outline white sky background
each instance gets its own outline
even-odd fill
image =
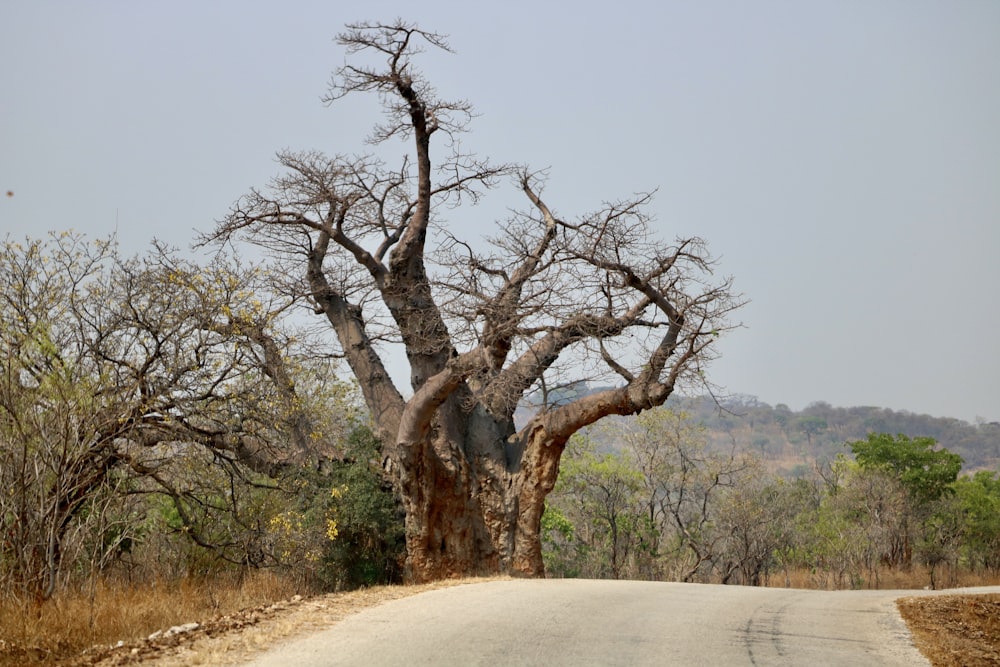
[[[799,409],[818,399],[840,406],[870,405],[970,420],[1000,420],[1000,4],[991,0],[698,1],[535,2],[421,2],[101,1],[7,0],[0,18],[0,188],[0,233],[20,237],[71,228],[99,237],[116,230],[125,252],[142,252],[154,237],[185,248],[198,230],[207,231],[236,198],[278,173],[273,154],[283,148],[359,153],[372,122],[373,102],[321,105],[330,74],[345,58],[333,39],[347,21],[404,18],[449,36],[456,55],[430,54],[418,63],[443,97],[468,99],[480,114],[462,144],[482,156],[551,170],[545,198],[564,218],[582,214],[608,200],[659,188],[651,210],[664,237],[701,235],[750,302],[738,316],[747,326],[724,339],[710,378],[728,390]],[[453,213],[451,225],[485,235],[510,196],[499,192],[494,203]]]

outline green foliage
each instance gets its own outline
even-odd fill
[[[149,574],[153,576],[209,576],[224,570],[241,570],[303,563],[308,560],[308,553],[317,549],[302,534],[302,525],[286,515],[287,497],[274,479],[234,466],[223,466],[213,462],[211,456],[199,447],[171,447],[169,465],[162,466],[158,472],[169,482],[169,490],[140,477],[132,483],[145,497],[146,517],[135,552],[138,558],[154,559],[159,561]]]
[[[860,526],[834,502],[824,502],[820,507],[804,516],[801,525],[800,543],[802,547],[800,554],[813,574],[815,583],[823,587],[854,587],[861,575],[864,557],[863,550],[865,546]]]
[[[378,444],[368,427],[355,426],[343,444],[343,457],[316,467],[292,467],[276,478],[257,476],[241,481],[227,476],[223,470],[198,459],[198,449],[177,457],[169,474],[176,484],[173,495],[154,494],[155,511],[150,514],[151,529],[143,547],[166,555],[171,576],[189,575],[204,576],[228,568],[276,568],[292,575],[311,588],[339,590],[400,581],[404,546],[403,520],[393,494],[374,462],[378,460]]]
[[[31,241],[24,245],[9,240],[0,245],[0,537],[0,583],[43,598],[50,597],[75,565],[105,562],[101,539],[91,539],[90,532],[108,529],[108,511],[116,482],[110,474],[116,463],[110,444],[101,434],[120,407],[120,398],[108,390],[107,377],[85,360],[72,314],[77,293],[84,294],[95,282],[112,253],[106,243],[85,244],[79,237],[65,234],[52,237],[51,242]]]
[[[574,578],[582,575],[580,566],[582,545],[576,541],[576,530],[571,520],[557,506],[550,502],[546,505],[541,521],[542,554],[546,572],[551,576]]]
[[[400,582],[402,575],[402,565],[405,554],[405,538],[403,515],[391,488],[385,481],[377,464],[379,457],[379,442],[369,428],[360,426],[351,431],[347,441],[344,461],[333,464],[328,483],[335,490],[329,497],[327,503],[336,526],[336,536],[328,543],[323,557],[324,565],[321,576],[328,587],[338,589]]]
[[[856,457],[842,453],[806,470],[795,480],[766,475],[753,460],[719,452],[705,445],[704,432],[684,414],[664,409],[649,411],[629,420],[611,420],[574,438],[564,454],[561,475],[543,516],[543,554],[548,572],[556,576],[623,577],[761,584],[777,571],[810,570],[813,585],[827,588],[878,587],[886,565],[905,568],[915,561],[928,567],[932,586],[953,582],[957,567],[1000,572],[1000,473],[984,471],[956,480],[962,459],[929,439],[873,434],[863,441],[849,443]]]
[[[965,521],[960,508],[960,502],[954,494],[947,494],[935,501],[927,514],[920,520],[920,531],[916,537],[913,550],[915,559],[928,567],[930,575],[930,584],[932,588],[938,588],[938,579],[939,565],[949,565],[952,578],[947,584],[955,586],[954,573],[961,554]]]
[[[330,590],[399,581],[405,545],[402,513],[379,467],[379,444],[369,429],[360,426],[349,386],[337,379],[337,367],[297,351],[290,330],[268,339],[274,306],[254,301],[244,283],[254,275],[220,265],[204,271],[162,255],[146,261],[118,259],[113,245],[64,235],[50,241],[0,246],[0,536],[0,585],[48,597],[61,584],[120,569],[149,576],[210,575],[226,568],[278,567]],[[716,417],[657,409],[574,436],[563,457],[562,472],[542,519],[543,557],[550,575],[761,582],[774,567],[812,567],[821,586],[877,585],[876,567],[882,562],[903,564],[912,556],[933,568],[941,564],[1000,572],[1000,474],[986,470],[957,480],[963,459],[931,438],[877,433],[849,444],[856,460],[830,455],[818,469],[824,482],[808,478],[813,467],[802,462],[797,482],[769,479],[738,450],[740,441],[771,454],[776,432],[793,427],[826,448],[844,428],[842,417],[866,424],[896,424],[900,416],[871,409],[840,411],[815,403],[801,415],[745,400],[746,422],[732,414],[716,419],[725,436],[713,442],[703,425]],[[947,427],[969,447],[977,443],[958,422]],[[977,434],[997,432],[992,425],[979,425]]]
[[[544,538],[548,538],[557,535],[565,540],[569,540],[573,538],[574,534],[574,527],[572,523],[564,514],[554,507],[547,506],[543,515],[541,522],[541,528]]]
[[[583,434],[575,434],[562,458],[560,475],[547,507],[548,523],[559,529],[543,533],[543,553],[548,551],[552,574],[559,576],[621,577],[639,544],[642,519],[637,500],[642,476],[626,455],[611,453],[598,454],[594,443]]]
[[[885,471],[864,469],[855,462],[842,457],[832,463],[822,488],[823,492],[812,509],[806,509],[799,518],[798,539],[805,548],[798,553],[805,558],[804,563],[813,570],[817,583],[824,586],[854,587],[867,580],[872,585],[877,584],[878,568],[885,561],[900,563],[906,558],[908,539],[908,504],[906,492],[899,481]]]
[[[821,417],[810,415],[806,415],[797,420],[797,427],[806,434],[811,443],[811,437],[824,431],[828,428],[827,421]]]
[[[861,468],[886,471],[898,479],[917,503],[922,504],[935,500],[951,490],[951,486],[956,480],[962,465],[962,457],[945,449],[935,449],[936,441],[928,437],[911,438],[901,434],[894,436],[883,433],[871,433],[866,440],[848,443]]]
[[[562,458],[560,477],[545,509],[543,540],[543,552],[548,573],[563,576],[701,580],[715,571],[724,576],[754,578],[762,571],[768,555],[760,556],[760,543],[768,539],[759,523],[773,521],[773,515],[757,511],[763,500],[751,492],[742,498],[740,527],[727,524],[726,511],[737,506],[727,501],[755,473],[751,457],[706,452],[703,431],[692,423],[688,415],[661,408],[647,411],[626,420],[610,420],[573,438]],[[743,538],[743,554],[733,559],[721,553],[722,545],[739,530]],[[613,451],[599,451],[596,439],[598,435]]]
[[[964,476],[957,481],[954,487],[959,511],[964,521],[964,531],[962,543],[962,554],[967,565],[974,568],[983,568],[995,573],[1000,572],[1000,473],[989,471],[979,471],[971,476]]]
[[[762,584],[776,572],[808,569],[814,586],[829,588],[878,587],[886,565],[906,569],[913,561],[929,568],[932,586],[953,584],[956,567],[1000,573],[1000,473],[984,471],[955,480],[961,458],[935,445],[934,439],[879,435],[851,444],[855,458],[842,453],[793,480],[763,474],[754,460],[718,453],[705,445],[704,432],[685,415],[665,409],[649,411],[629,420],[611,420],[574,438],[563,455],[561,476],[542,516],[543,555],[548,573],[557,576],[618,577]]]
[[[797,513],[808,507],[809,486],[800,481],[790,482],[761,475],[744,481],[730,489],[719,501],[719,510],[716,521],[721,537],[717,546],[723,583],[741,583],[747,585],[760,585],[768,579],[775,567],[782,565],[782,558],[789,555],[795,544],[794,524]]]

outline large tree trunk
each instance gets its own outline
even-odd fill
[[[518,576],[542,576],[544,571],[539,530],[546,496],[553,488],[564,443],[558,444],[547,438],[543,428],[528,429],[517,435],[512,417],[494,417],[481,407],[464,412],[455,400],[444,404],[432,432],[400,471],[400,488],[406,513],[407,579],[414,581],[503,573]]]
[[[468,391],[463,388],[447,398],[438,409],[425,439],[397,448],[399,485],[406,514],[407,554],[407,577],[414,581],[501,573],[524,576],[544,576],[540,528],[546,498],[556,483],[561,455],[571,434],[606,415],[632,415],[652,405],[661,405],[672,392],[672,386],[659,385],[615,388],[586,396],[566,405],[537,414],[517,433],[511,415],[495,416],[481,404],[474,404]]]

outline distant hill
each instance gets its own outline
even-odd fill
[[[787,474],[795,476],[815,462],[832,459],[839,453],[849,453],[847,442],[866,438],[869,433],[880,432],[935,439],[939,445],[963,457],[963,473],[983,469],[1000,470],[1000,422],[973,424],[954,418],[941,418],[875,407],[838,408],[822,401],[813,403],[797,413],[781,403],[773,407],[747,394],[728,398],[719,405],[711,398],[671,398],[667,407],[687,411],[708,430],[710,442],[714,445],[753,451]]]
[[[1000,422],[973,424],[954,418],[941,418],[875,407],[838,408],[820,400],[798,412],[782,404],[772,406],[749,395],[736,395],[718,403],[711,397],[688,398],[672,396],[666,407],[690,413],[695,422],[705,426],[711,447],[755,452],[775,471],[788,476],[799,476],[808,473],[816,463],[831,460],[838,454],[851,452],[845,443],[866,438],[869,433],[880,432],[935,439],[939,445],[963,457],[965,473],[983,469],[1000,470]],[[575,383],[547,393],[548,404],[559,404],[608,387],[589,387],[583,383]],[[535,410],[528,404],[518,410],[517,421],[523,425]]]

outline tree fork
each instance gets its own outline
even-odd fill
[[[663,403],[680,383],[704,387],[704,369],[719,334],[732,328],[724,318],[742,303],[730,292],[731,281],[710,279],[712,263],[700,239],[680,239],[672,246],[652,237],[644,209],[651,195],[639,194],[567,222],[542,201],[542,178],[526,169],[492,165],[460,152],[456,137],[473,117],[468,103],[440,100],[410,61],[421,43],[448,50],[443,37],[401,22],[353,24],[338,40],[351,52],[385,58],[379,66],[346,64],[337,71],[327,102],[358,92],[378,94],[388,118],[370,137],[376,142],[402,137],[410,141],[410,152],[395,171],[374,157],[324,157],[316,152],[280,155],[289,173],[278,179],[272,199],[252,192],[216,230],[215,239],[228,243],[237,232],[276,252],[283,262],[296,255],[304,261],[304,293],[326,317],[355,376],[383,444],[383,466],[394,481],[405,510],[409,576],[417,580],[497,572],[542,576],[540,524],[546,497],[555,484],[564,447],[574,432],[608,415],[632,415]],[[502,175],[512,175],[529,202],[483,250],[429,224],[463,199],[476,199]],[[514,411],[533,390],[561,383],[566,379],[597,379],[617,386],[561,405],[543,406],[520,432],[515,432]],[[385,340],[401,344],[409,361],[410,391],[396,388],[380,355]],[[432,165],[430,142],[440,135],[453,152]]]

